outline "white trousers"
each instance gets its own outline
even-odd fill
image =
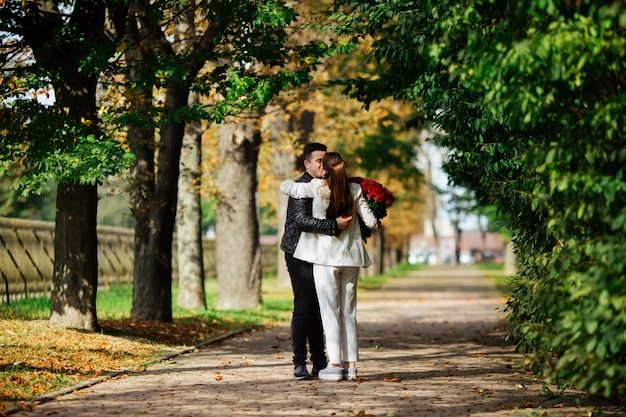
[[[322,321],[329,364],[338,364],[342,362],[356,362],[358,358],[358,342],[356,312],[356,296],[359,267],[337,267],[314,264],[313,273]]]

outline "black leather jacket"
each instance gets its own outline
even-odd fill
[[[280,249],[287,253],[293,254],[299,240],[300,233],[304,231],[308,232],[321,233],[329,235],[336,235],[337,229],[337,224],[335,220],[323,219],[317,219],[312,216],[312,199],[308,198],[302,199],[289,198],[288,202],[284,232],[281,242]],[[314,178],[306,172],[296,182],[309,182]]]

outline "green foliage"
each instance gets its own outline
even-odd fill
[[[203,230],[206,232],[210,226],[215,226],[217,214],[217,198],[213,196],[209,196],[201,198],[202,223]]]
[[[417,149],[415,135],[413,132],[407,132],[403,130],[407,127],[401,124],[405,122],[399,117],[395,115],[392,115],[379,121],[378,129],[375,134],[367,135],[364,140],[353,152],[354,155],[358,155],[360,159],[359,168],[363,169],[366,176],[384,167],[390,171],[390,176],[394,176],[402,179],[409,183],[417,178],[418,174],[414,167],[414,163],[417,158]],[[399,138],[397,130],[404,131],[404,135]]]
[[[9,174],[8,168],[18,161],[24,168],[22,174],[12,186],[21,191],[24,195],[39,194],[48,189],[49,180],[53,179],[59,183],[97,184],[109,175],[113,175],[130,166],[133,157],[122,144],[93,132],[90,121],[82,120],[78,121],[60,112],[58,108],[41,105],[32,100],[19,100],[2,110],[7,116],[0,131],[0,143],[3,147],[0,156],[0,174]]]
[[[37,46],[36,59],[11,62],[8,55],[2,57],[4,62],[12,64],[9,82],[0,82],[0,97],[4,106],[0,110],[0,168],[16,161],[28,167],[16,186],[25,193],[40,193],[51,177],[58,182],[99,183],[109,175],[119,173],[132,163],[132,157],[122,145],[106,136],[125,130],[128,126],[155,129],[166,123],[199,120],[218,123],[226,116],[265,106],[281,91],[310,82],[310,73],[323,55],[329,54],[329,46],[320,42],[287,46],[289,38],[286,28],[296,20],[295,10],[279,1],[237,2],[226,0],[199,1],[192,12],[204,17],[204,25],[197,25],[198,32],[206,30],[205,40],[198,36],[195,49],[185,50],[165,39],[137,63],[120,59],[126,48],[138,48],[130,40],[110,39],[103,43],[101,38],[88,36],[89,30],[82,25],[83,14],[95,13],[93,8],[74,9],[70,12],[75,19],[60,20],[51,12],[50,25],[40,29],[49,35],[41,45],[30,38],[23,39],[32,29],[24,18],[31,4],[11,0],[2,8],[0,29],[10,34],[15,41],[9,43],[16,55],[25,50],[20,45]],[[104,87],[110,86],[120,94],[126,89],[145,87],[159,89],[176,83],[207,97],[219,95],[220,99],[201,106],[171,108],[167,101],[151,107],[147,115],[128,113],[127,101],[104,95],[97,117],[86,120],[57,107],[38,103],[30,92],[48,93],[49,88],[69,87],[71,78],[100,76]],[[136,17],[144,29],[167,32],[174,29],[169,25],[172,13],[186,14],[191,4],[160,0],[146,5]],[[56,55],[76,64],[67,68],[53,65]],[[133,70],[134,75],[121,82],[113,76]],[[125,9],[121,2],[108,5],[117,11]],[[114,127],[114,132],[105,131],[105,127]],[[51,7],[59,7],[54,1]]]
[[[17,190],[11,187],[15,180],[20,175],[21,167],[11,166],[9,170],[10,174],[0,178],[0,217],[7,217],[27,219],[34,219],[50,221],[54,221],[55,211],[55,193],[51,192],[44,192],[40,195],[34,194],[27,197]],[[54,184],[50,184],[49,187],[54,189]]]
[[[38,9],[39,4],[9,0],[2,7],[0,29],[11,40],[3,44],[7,52],[3,76],[10,82],[0,82],[0,175],[6,174],[9,166],[17,163],[25,168],[13,186],[25,195],[40,194],[47,189],[50,180],[62,183],[97,184],[106,177],[129,166],[132,158],[125,148],[104,134],[97,124],[95,113],[95,85],[99,74],[112,64],[108,61],[117,46],[113,36],[100,36],[97,20],[102,16],[89,7],[72,9],[72,19],[64,19],[59,11],[65,6],[62,2],[48,2],[46,11]],[[125,15],[124,5],[113,3],[107,11],[112,20]],[[50,93],[53,87],[57,92],[54,100]],[[95,20],[85,24],[93,16]],[[89,98],[90,88],[94,94]]]
[[[266,106],[280,91],[305,84],[310,81],[311,77],[307,70],[293,72],[287,71],[271,76],[261,76],[237,70],[231,70],[226,73],[217,90],[225,99],[206,109],[207,110],[203,115],[205,119],[219,123],[228,115],[240,113],[242,111]]]
[[[626,272],[624,228],[626,224],[625,119],[626,12],[620,1],[600,1],[557,2],[541,0],[526,2],[496,2],[485,0],[441,1],[353,3],[350,14],[337,17],[337,31],[354,35],[377,34],[373,53],[387,73],[376,79],[355,81],[348,90],[356,97],[369,103],[387,95],[411,101],[443,132],[436,142],[452,151],[446,169],[455,183],[473,191],[480,203],[497,206],[517,247],[519,273],[512,282],[507,315],[513,326],[512,336],[520,350],[533,355],[534,365],[550,382],[574,384],[579,388],[608,395],[626,394]]]

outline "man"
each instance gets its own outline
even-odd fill
[[[319,371],[327,366],[327,359],[324,349],[324,337],[319,308],[313,277],[313,264],[294,258],[293,255],[302,231],[334,235],[348,227],[349,219],[341,218],[333,219],[317,219],[312,216],[312,199],[299,199],[289,198],[284,232],[280,247],[285,253],[286,265],[291,279],[294,298],[294,305],[291,323],[291,338],[294,368],[294,379],[299,380],[308,380],[312,378],[306,367],[307,351],[307,340],[310,352],[310,359],[313,365],[312,372],[313,376],[317,377]],[[304,148],[303,153],[305,172],[297,181],[303,183],[322,176],[322,161],[327,149],[325,145],[318,143],[309,143]]]

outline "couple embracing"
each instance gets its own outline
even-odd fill
[[[324,380],[357,380],[358,343],[356,315],[356,294],[359,269],[373,264],[364,248],[359,221],[351,221],[357,214],[368,228],[373,228],[377,223],[377,219],[369,207],[360,185],[350,182],[346,169],[346,162],[341,154],[327,151],[326,145],[311,142],[305,146],[303,154],[306,172],[296,180],[285,180],[280,187],[281,192],[289,196],[285,229],[281,243],[292,284],[294,296],[294,306],[291,324],[291,334],[295,380],[312,379],[306,367],[308,341],[312,365],[312,376]]]

